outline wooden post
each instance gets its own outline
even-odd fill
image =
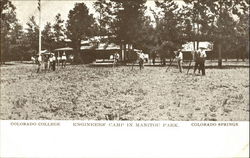
[[[220,42],[219,41],[218,48],[218,65],[221,69],[222,65],[222,56],[221,47],[222,47]]]
[[[41,15],[42,9],[41,4],[41,0],[39,0],[38,4],[39,6],[38,5],[39,13],[39,57],[41,54]]]
[[[57,53],[57,66],[59,66],[59,50]]]
[[[219,26],[220,32],[219,33],[219,37],[218,52],[218,67],[220,67],[221,69],[222,65],[222,51],[221,53],[222,50],[221,49],[222,45],[221,40],[222,42],[222,37],[221,26]],[[222,10],[223,1],[221,0],[219,1],[220,7],[220,11],[219,20],[221,20]]]

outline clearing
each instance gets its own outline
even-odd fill
[[[41,120],[43,119],[50,120],[154,120],[193,121],[247,121],[249,116],[249,67],[218,69],[206,69],[206,76],[193,76],[191,69],[189,75],[186,74],[187,69],[183,69],[185,73],[178,73],[177,67],[172,67],[165,73],[166,67],[145,67],[141,72],[137,66],[132,70],[130,66],[110,67],[90,67],[83,65],[71,65],[64,68],[60,68],[53,72],[48,72],[36,73],[36,65],[30,64],[13,64],[15,65],[1,66],[1,111],[0,115],[1,119]]]

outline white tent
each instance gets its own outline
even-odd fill
[[[206,51],[212,51],[213,49],[213,43],[211,42],[199,42],[199,47],[201,47],[205,48]],[[182,45],[182,51],[194,51],[194,49],[193,42],[189,42],[187,43]]]
[[[56,51],[72,51],[74,49],[69,47],[63,47],[65,48],[60,48],[54,50]]]
[[[41,55],[50,55],[55,53],[50,52],[47,50],[41,50]]]
[[[120,46],[113,43],[108,44],[104,43],[101,43],[97,45],[99,46],[95,49],[98,50],[120,50]]]

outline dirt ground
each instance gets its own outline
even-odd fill
[[[192,75],[190,70],[189,76],[185,73],[178,73],[177,67],[172,67],[165,73],[166,67],[145,67],[141,72],[137,66],[132,71],[131,67],[90,67],[82,65],[74,66],[68,66],[65,68],[60,68],[53,72],[48,72],[36,73],[36,65],[28,64],[14,64],[16,65],[1,66],[1,107],[0,119],[43,120],[129,120],[147,120],[196,121],[238,121],[249,120],[249,68],[206,69],[206,76]]]

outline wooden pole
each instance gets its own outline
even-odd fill
[[[39,14],[39,57],[41,54],[41,43],[42,45],[41,40],[41,35],[42,37],[41,32],[41,15],[42,9],[41,4],[41,0],[39,0],[38,4]]]
[[[222,66],[222,48],[221,50],[222,45],[221,40],[222,42],[222,38],[221,25],[218,26],[220,30],[219,35],[218,50],[218,67],[221,68]],[[220,12],[219,19],[221,22],[222,10],[223,1],[221,0],[219,1],[220,7]]]

